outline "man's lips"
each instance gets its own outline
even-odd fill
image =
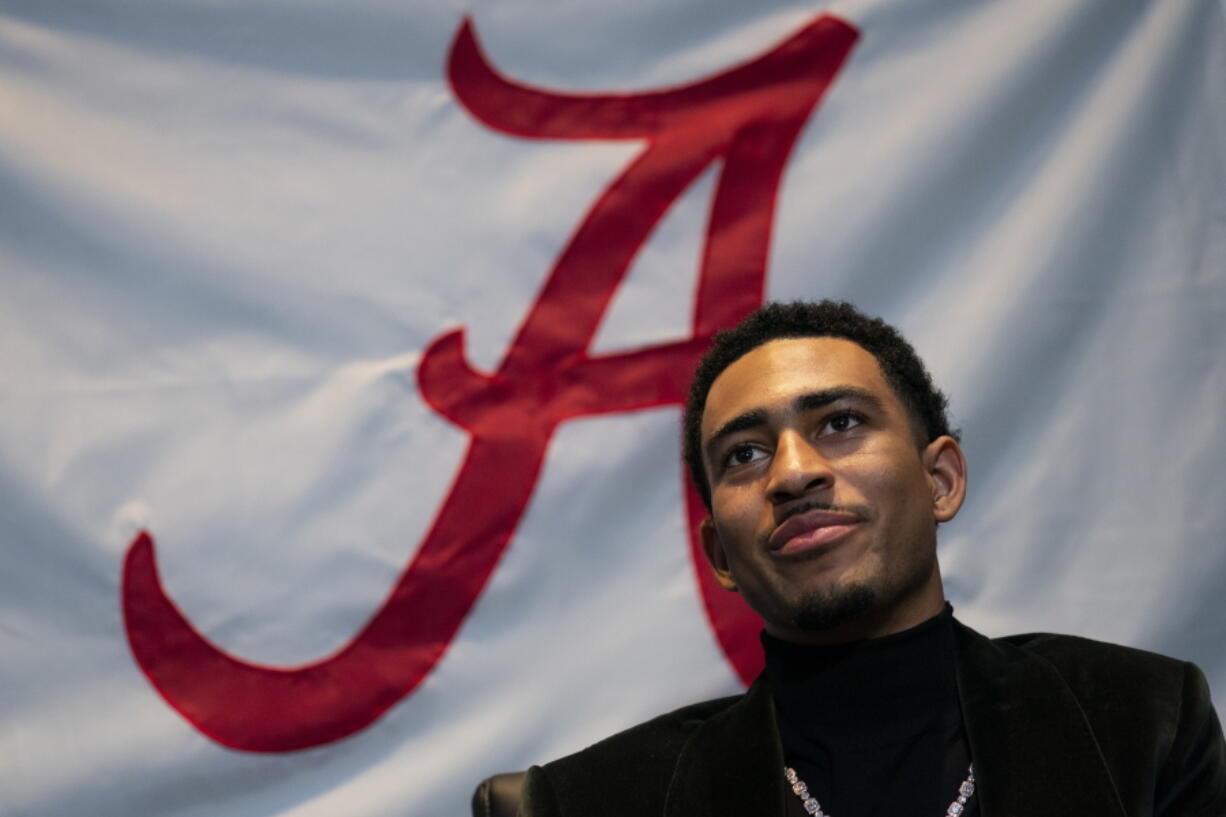
[[[823,510],[812,510],[791,517],[776,528],[768,538],[768,545],[771,552],[778,555],[790,555],[821,547],[851,531],[861,520],[858,516],[846,513]]]

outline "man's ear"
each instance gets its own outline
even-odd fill
[[[718,583],[726,590],[735,591],[737,587],[729,568],[727,557],[723,544],[716,529],[712,518],[708,517],[700,523],[700,534],[703,550]]]
[[[925,447],[922,455],[927,477],[932,490],[934,520],[939,523],[950,521],[955,517],[965,498],[967,483],[967,467],[964,455],[957,441],[951,436],[944,435],[935,439]]]

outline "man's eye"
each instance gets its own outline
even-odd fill
[[[858,416],[850,412],[843,412],[828,419],[822,431],[828,430],[835,433],[848,431],[860,425],[862,421]]]
[[[748,464],[755,461],[764,456],[764,452],[754,446],[742,445],[734,448],[727,454],[725,461],[727,466],[736,466]]]

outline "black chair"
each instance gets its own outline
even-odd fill
[[[521,788],[526,772],[521,772],[496,774],[481,781],[474,792],[472,799],[472,817],[516,817],[521,797]]]

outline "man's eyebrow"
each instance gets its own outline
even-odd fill
[[[884,403],[878,396],[869,390],[853,386],[839,386],[801,395],[793,400],[793,408],[798,412],[812,411],[823,408],[841,400],[851,400],[866,404],[876,409],[884,410]]]
[[[737,433],[766,425],[767,421],[767,412],[762,409],[753,409],[737,416],[726,422],[711,436],[704,446],[708,458],[713,457],[718,444],[724,439]]]

